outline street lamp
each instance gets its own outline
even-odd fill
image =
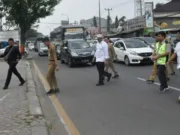
[[[66,16],[68,20],[68,24],[69,22],[69,16],[66,14],[61,13],[63,14],[60,15]]]

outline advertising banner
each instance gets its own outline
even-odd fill
[[[153,28],[154,27],[153,18],[153,2],[145,2],[145,16],[146,24],[146,28]]]

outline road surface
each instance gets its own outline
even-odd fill
[[[59,100],[65,110],[67,114],[73,122],[76,127],[79,131],[81,135],[178,135],[180,132],[179,124],[180,126],[180,105],[175,102],[179,94],[180,95],[179,91],[180,74],[178,73],[174,76],[172,76],[169,85],[172,86],[172,90],[164,94],[161,94],[158,92],[159,88],[158,84],[149,85],[142,80],[148,78],[151,71],[152,65],[140,65],[132,66],[128,67],[121,63],[116,63],[115,66],[120,75],[120,79],[113,79],[109,82],[105,82],[105,85],[101,87],[96,87],[98,77],[96,67],[88,66],[78,66],[70,69],[67,65],[59,64],[60,70],[56,73],[57,77],[59,86],[61,93],[57,94]],[[47,69],[47,57],[39,57],[36,52],[31,52],[35,62],[45,77]]]

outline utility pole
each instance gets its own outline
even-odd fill
[[[99,1],[99,33],[101,33],[101,5],[100,0]]]
[[[142,1],[140,0],[139,3],[140,1],[139,5],[140,3],[140,16],[142,16],[143,12],[142,14],[143,10],[142,12]]]
[[[106,11],[108,11],[108,15],[110,18],[110,11],[112,11],[112,7],[111,9],[109,8],[105,8]]]
[[[109,8],[105,8],[105,9],[108,13],[108,17],[107,20],[108,18],[107,23],[107,30],[109,33],[110,29],[110,11],[112,11],[112,7],[111,9]]]

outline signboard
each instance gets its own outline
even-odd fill
[[[66,29],[66,32],[69,33],[78,33],[83,32],[83,29],[81,28],[70,28]]]
[[[153,28],[154,27],[153,18],[153,2],[145,2],[145,18],[146,24],[146,28]]]

